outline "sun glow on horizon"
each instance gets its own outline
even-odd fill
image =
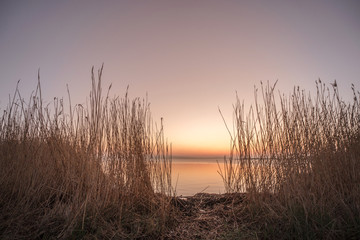
[[[0,69],[1,73],[0,110],[6,109],[9,94],[13,93],[17,81],[21,78],[20,89],[26,100],[36,85],[39,67],[44,100],[48,101],[56,97],[67,99],[67,84],[74,104],[85,104],[91,86],[90,71],[92,65],[96,71],[104,62],[103,86],[105,96],[108,85],[112,84],[110,95],[123,97],[129,85],[129,96],[142,98],[148,95],[154,123],[164,119],[165,136],[173,146],[173,154],[185,156],[224,156],[230,151],[230,137],[218,111],[218,107],[222,110],[228,125],[232,126],[232,105],[236,100],[236,94],[250,106],[254,98],[254,85],[259,86],[261,81],[274,83],[278,79],[277,90],[287,94],[298,84],[305,89],[313,89],[315,80],[319,78],[330,84],[335,78],[342,87],[349,90],[352,83],[358,83],[360,69],[357,64],[360,60],[360,17],[360,4],[355,2],[317,1],[298,2],[270,1],[156,1],[136,2],[132,1],[104,2],[79,0],[74,2],[59,1],[38,3],[7,1],[1,7]]]
[[[223,157],[228,155],[228,149],[217,148],[213,148],[209,147],[210,148],[195,146],[186,146],[182,148],[173,147],[173,151],[172,153],[174,157],[187,158],[223,158]]]

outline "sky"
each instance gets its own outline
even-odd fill
[[[254,97],[254,86],[260,87],[260,82],[277,83],[277,89],[284,93],[290,93],[295,85],[310,91],[315,89],[315,82],[319,77],[326,83],[331,83],[336,79],[340,88],[340,92],[345,98],[349,96],[351,84],[360,90],[360,2],[355,0],[273,1],[182,0],[178,1],[167,0],[91,1],[10,1],[2,0],[0,11],[0,111],[5,108],[18,80],[20,80],[20,91],[25,98],[36,88],[38,68],[40,72],[44,100],[49,103],[55,97],[67,97],[66,85],[69,86],[73,104],[86,102],[91,86],[90,71],[93,65],[96,71],[104,63],[103,82],[104,88],[112,83],[111,96],[124,96],[128,85],[130,98],[148,96],[154,121],[160,122],[160,117],[164,118],[165,135],[173,148],[173,155],[223,156],[229,151],[230,138],[218,110],[220,108],[228,124],[232,126],[232,107],[236,100],[236,94],[248,105],[252,104]]]

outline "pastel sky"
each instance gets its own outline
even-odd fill
[[[105,1],[0,1],[0,111],[4,110],[19,78],[21,91],[26,98],[35,89],[39,67],[45,102],[49,102],[55,97],[67,97],[66,84],[70,87],[73,103],[85,103],[90,89],[90,70],[93,65],[97,70],[104,63],[103,85],[113,84],[111,95],[123,96],[129,84],[130,97],[145,97],[148,93],[153,119],[158,122],[164,117],[165,135],[173,145],[173,155],[224,155],[228,151],[230,139],[218,110],[218,106],[231,126],[232,122],[232,105],[235,101],[236,93],[249,105],[253,102],[254,85],[259,86],[260,81],[273,83],[278,80],[278,90],[288,93],[297,85],[309,90],[314,89],[315,82],[319,77],[328,84],[336,79],[344,96],[348,96],[351,83],[360,89],[360,1],[315,0],[311,1],[249,1],[205,0],[157,1],[153,0]]]

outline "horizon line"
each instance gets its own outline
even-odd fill
[[[181,159],[217,159],[221,158],[219,159],[225,159],[223,158],[228,156],[226,155],[210,155],[212,154],[208,155],[187,155],[189,154],[182,155],[176,154],[178,155],[173,155],[172,158]]]

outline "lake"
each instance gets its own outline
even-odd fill
[[[173,158],[172,165],[172,184],[176,189],[176,194],[179,196],[190,196],[200,192],[211,193],[224,193],[225,191],[223,181],[221,177],[218,172],[218,164],[216,163],[216,159],[209,159],[187,158],[188,159]],[[223,161],[219,158],[218,160],[221,166]]]

